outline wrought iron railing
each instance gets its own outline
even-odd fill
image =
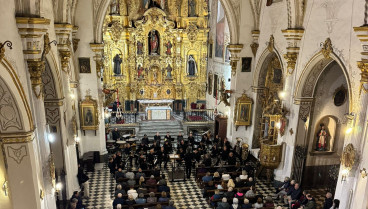
[[[188,122],[201,122],[214,121],[215,118],[214,109],[191,109],[193,110],[188,110],[184,112],[184,120]]]

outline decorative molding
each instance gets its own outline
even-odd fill
[[[299,54],[300,48],[300,42],[304,33],[304,30],[300,29],[288,29],[286,30],[282,30],[282,32],[288,44],[288,45],[287,49],[286,47],[287,53],[283,55],[287,62],[287,72],[289,75],[293,73],[295,69],[296,65],[296,62]]]
[[[234,76],[236,73],[237,68],[237,64],[240,59],[238,56],[238,55],[241,51],[243,48],[243,44],[229,44],[228,47],[229,52],[230,50],[231,55],[230,59],[230,63],[232,70],[232,75]]]
[[[323,46],[321,50],[321,53],[324,55],[325,59],[330,59],[330,55],[333,51],[332,43],[330,38],[327,38],[323,44]]]
[[[344,168],[350,171],[351,171],[357,160],[357,155],[356,150],[353,145],[353,144],[349,143],[351,144],[346,145],[344,148],[341,158],[341,163]]]
[[[37,99],[43,98],[42,97],[43,92],[42,75],[45,69],[45,62],[40,60],[27,60],[28,68],[30,75],[31,83],[33,91]]]
[[[267,44],[267,49],[270,50],[268,51],[272,53],[274,50],[274,42],[275,44],[274,40],[275,42],[274,37],[273,35],[270,35],[270,38],[268,43]]]
[[[9,49],[12,49],[12,42],[10,41],[6,41],[3,43],[0,42],[0,63],[5,56],[5,46],[9,47]]]
[[[368,87],[365,85],[368,85],[368,60],[364,60],[362,61],[358,61],[357,65],[358,67],[361,71],[361,77],[360,82],[359,93],[360,95],[362,91],[362,89],[364,93],[368,93]]]
[[[45,107],[46,117],[46,119],[47,123],[52,124],[58,124],[60,121],[60,112],[59,107]]]
[[[16,101],[8,86],[6,84],[4,80],[0,77],[0,131],[1,133],[5,133],[11,131],[19,131],[24,129],[22,123],[22,118]]]
[[[7,147],[7,155],[8,157],[13,159],[17,164],[21,164],[22,161],[24,157],[26,157],[28,155],[26,147],[26,145],[23,145],[18,148],[14,148],[10,146]]]
[[[1,133],[0,136],[0,142],[4,144],[22,143],[27,143],[33,141],[35,137],[34,135],[34,131],[33,130],[29,132],[6,133]]]

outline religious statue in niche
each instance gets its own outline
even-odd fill
[[[189,3],[189,17],[195,17],[196,15],[196,1],[194,0],[190,0]]]
[[[156,30],[152,30],[149,34],[149,41],[150,51],[150,55],[155,55],[159,54],[159,39],[158,32]]]
[[[138,68],[138,78],[143,78],[144,76],[143,74],[144,70],[144,69],[139,63]]]
[[[172,78],[172,73],[171,75],[172,69],[172,68],[170,64],[166,67],[167,74],[167,78],[170,79]]]
[[[320,125],[320,129],[317,134],[316,147],[316,151],[326,151],[327,149],[327,140],[329,139],[329,135],[326,129],[324,124],[322,122]]]
[[[119,54],[116,54],[114,58],[113,57],[114,67],[114,74],[117,75],[121,75],[121,67],[122,59]]]
[[[137,53],[138,55],[142,55],[143,53],[143,43],[139,41],[137,43]]]
[[[194,55],[189,55],[187,66],[187,70],[188,76],[195,76],[196,72],[197,72],[197,68],[195,60],[193,56]]]
[[[166,55],[171,55],[172,54],[171,50],[172,48],[172,44],[169,40],[165,45],[167,49],[166,50]]]
[[[115,15],[119,15],[120,11],[119,10],[119,0],[112,0],[110,6],[110,14]]]

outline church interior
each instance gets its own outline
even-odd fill
[[[240,208],[315,209],[368,209],[368,151],[368,98],[368,1],[324,0],[51,0],[0,0],[0,194],[0,209],[116,209],[127,208],[174,209],[201,208],[236,209]]]

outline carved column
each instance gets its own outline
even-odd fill
[[[33,132],[23,132],[25,133],[9,134],[0,134],[0,144],[2,144],[2,150],[4,155],[8,180],[9,191],[11,195],[13,208],[29,208],[40,209],[43,196],[44,190],[40,184],[39,169],[36,165],[38,164],[36,155],[37,151],[37,148],[33,142],[35,137]],[[19,197],[21,197],[22,201],[19,201]],[[3,182],[1,182],[2,187]]]
[[[24,57],[27,63],[30,75],[31,82],[33,91],[37,99],[42,99],[42,94],[43,88],[42,83],[41,76],[45,69],[44,61],[41,60],[42,54],[43,52],[47,53],[49,49],[48,43],[46,43],[48,39],[48,35],[46,35],[47,30],[50,23],[50,20],[43,18],[35,18],[17,17],[16,20],[20,36],[22,41]]]
[[[231,54],[230,61],[230,63],[232,71],[232,75],[235,76],[237,69],[237,64],[240,59],[238,56],[241,51],[243,48],[243,44],[230,44],[229,43],[228,48]]]
[[[252,32],[253,42],[250,46],[252,50],[252,52],[255,58],[259,45],[259,42],[258,42],[260,34],[260,31],[258,30],[253,30]]]
[[[73,25],[69,24],[54,24],[56,34],[57,38],[57,45],[60,57],[62,70],[67,73],[69,74],[70,72],[70,60],[72,52],[72,44],[71,39],[72,37]]]
[[[103,74],[103,70],[104,66],[103,62],[104,44],[97,44],[91,43],[90,46],[92,50],[95,54],[94,58],[93,56],[95,63],[96,61],[96,74],[98,78],[102,78],[101,77]]]
[[[300,48],[300,42],[304,33],[304,30],[302,29],[285,29],[287,30],[282,30],[282,34],[283,33],[288,45],[286,54],[284,54],[284,58],[286,59],[287,63],[287,70],[288,74],[292,74],[293,73],[295,69],[296,61],[297,60]]]

